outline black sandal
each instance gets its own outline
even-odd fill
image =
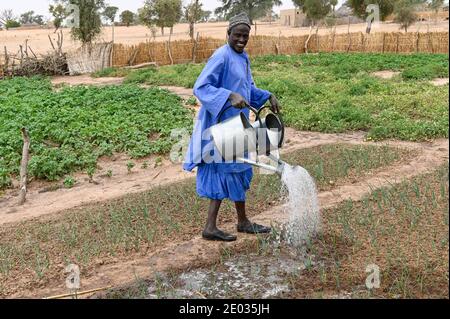
[[[270,233],[272,228],[264,226],[254,223],[253,223],[242,226],[238,225],[237,227],[237,231],[242,233],[255,234],[266,233]]]
[[[219,241],[224,241],[229,242],[234,241],[238,238],[236,236],[226,233],[220,230],[218,230],[212,233],[206,233],[204,230],[201,237],[206,240]]]

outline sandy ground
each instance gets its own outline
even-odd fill
[[[82,290],[88,290],[103,287],[118,287],[131,284],[138,278],[152,278],[156,273],[188,269],[211,264],[220,259],[224,248],[237,251],[256,241],[256,236],[240,234],[237,241],[232,243],[210,242],[202,240],[199,236],[191,240],[166,246],[146,257],[119,263],[100,266],[91,276],[82,279]],[[319,202],[322,210],[331,207],[347,199],[358,200],[375,188],[391,185],[400,182],[404,179],[422,174],[448,161],[449,141],[444,138],[427,143],[416,143],[392,141],[386,144],[395,146],[416,148],[422,151],[418,156],[405,163],[396,164],[377,171],[372,176],[355,183],[342,185],[332,190],[319,193]],[[365,143],[361,133],[347,134],[326,134],[301,132],[289,130],[288,137],[291,141],[284,151],[338,142],[357,144]],[[284,223],[288,217],[283,206],[277,206],[254,217],[253,221],[264,224]],[[66,292],[61,283],[53,283],[54,286],[32,291],[23,291],[11,297],[40,297],[51,296]],[[220,226],[226,231],[235,232],[235,223],[228,223]],[[26,218],[31,216],[21,216]]]
[[[382,71],[373,72],[372,75],[383,79],[390,79],[399,74],[401,73],[399,72],[387,70],[384,70]]]
[[[56,40],[56,35],[52,29],[40,29],[36,30],[6,30],[0,31],[0,48],[2,53],[5,45],[10,52],[16,52],[26,39],[29,39],[28,43],[35,53],[44,53],[51,49],[48,37],[49,36]],[[115,43],[136,44],[147,41],[152,35],[150,31],[147,27],[141,26],[133,26],[129,27],[115,27]],[[283,36],[304,35],[309,33],[309,27],[298,28],[282,26],[279,22],[270,24],[266,23],[257,26],[256,30],[256,34],[261,35]],[[200,36],[211,37],[226,40],[226,22],[218,22],[216,23],[201,23],[196,26],[196,30]],[[445,31],[449,30],[448,21],[440,21],[427,23],[422,22],[410,27],[410,32]],[[188,24],[178,24],[174,26],[172,40],[188,39]],[[66,51],[79,47],[81,45],[70,38],[70,29],[64,29],[64,38],[63,49]],[[396,32],[400,29],[398,24],[390,23],[384,23],[374,27],[373,32]],[[111,41],[112,37],[111,27],[105,27],[99,39],[105,41]],[[366,24],[353,24],[350,29],[351,32],[365,32]],[[156,41],[160,41],[167,40],[169,36],[169,29],[166,29],[164,37],[158,29],[156,36]],[[341,25],[336,28],[337,33],[347,33],[347,25]],[[324,27],[319,29],[319,34],[326,34],[330,32],[330,29]],[[255,28],[252,28],[252,34],[255,34]]]

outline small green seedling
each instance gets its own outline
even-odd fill
[[[155,168],[162,165],[162,159],[161,157],[157,157],[155,160],[154,168]]]
[[[89,183],[92,183],[93,181],[93,177],[96,170],[96,168],[94,167],[89,167],[87,170],[87,174],[89,178]]]
[[[65,178],[63,184],[65,188],[71,188],[75,185],[76,181],[72,176],[69,176]]]
[[[131,173],[132,168],[135,167],[135,163],[131,161],[128,161],[127,163],[127,167],[128,173]]]
[[[193,96],[191,96],[186,102],[187,105],[193,106],[197,106],[198,103],[196,98]]]

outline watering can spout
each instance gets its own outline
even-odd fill
[[[258,162],[245,158],[238,158],[238,160],[251,165],[254,166],[274,172],[280,176],[281,177],[282,177],[285,167],[286,163],[278,159],[278,161],[277,159],[278,165],[276,166],[272,166],[264,163]]]

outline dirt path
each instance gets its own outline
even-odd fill
[[[228,248],[232,250],[238,250],[257,240],[255,236],[240,234],[237,242],[229,243],[207,242],[198,237],[188,241],[167,246],[143,258],[115,264],[100,266],[91,277],[82,279],[82,289],[86,290],[108,286],[118,287],[131,284],[138,278],[149,278],[157,273],[172,270],[181,270],[198,266],[209,265],[220,258],[224,248]],[[392,142],[389,144],[407,147],[415,146],[422,148],[422,153],[408,162],[391,166],[362,181],[351,184],[343,185],[331,191],[319,192],[319,202],[322,209],[332,207],[344,200],[348,199],[359,200],[372,189],[382,186],[398,183],[405,179],[424,173],[448,161],[449,141],[442,139],[429,143]],[[296,149],[309,146],[340,142],[345,142],[355,144],[361,144],[361,134],[323,134],[296,132],[288,129],[288,136],[292,141],[287,149]],[[270,224],[275,221],[280,224],[286,221],[287,216],[284,212],[284,206],[277,206],[254,217],[254,221],[265,224]],[[50,287],[37,291],[22,292],[12,297],[41,297],[64,293],[63,282],[58,286]],[[235,232],[233,222],[221,226],[228,231]]]
[[[104,85],[118,85],[123,84],[124,78],[118,77],[108,77],[94,78],[89,75],[91,74],[83,74],[85,75],[69,76],[60,76],[52,77],[51,81],[54,86],[58,86],[64,84],[72,86],[75,85],[95,85],[99,86]]]

